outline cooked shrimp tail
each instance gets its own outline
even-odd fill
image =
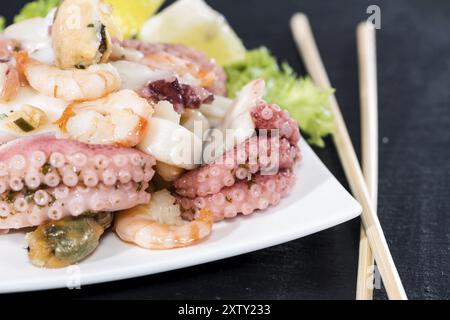
[[[53,66],[42,63],[29,57],[26,52],[18,52],[16,57],[19,74],[23,74],[30,86],[39,92],[47,96],[61,99],[67,101],[82,101],[98,99],[106,95],[119,89],[121,85],[121,79],[119,74],[115,68],[110,64],[103,64],[93,65],[86,68],[78,69],[75,68],[71,69],[63,70]]]
[[[140,97],[133,90],[122,90],[113,93],[103,98],[91,101],[71,104],[64,112],[62,116],[57,122],[58,125],[63,132],[71,138],[89,144],[104,144],[131,147],[135,146],[142,140],[148,120],[153,113],[153,109],[146,100]]]
[[[179,206],[175,202],[175,198],[166,190],[155,192],[149,205],[143,205],[120,213],[116,216],[115,227],[115,231],[121,239],[147,249],[169,249],[189,246],[197,243],[208,236],[212,230],[213,221],[211,212],[207,210],[200,210],[197,214],[195,220],[189,222],[182,219]]]

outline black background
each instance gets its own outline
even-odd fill
[[[372,3],[381,7],[381,28],[378,32],[379,94],[380,104],[380,144],[379,215],[389,244],[407,293],[411,299],[450,299],[450,201],[449,157],[450,149],[450,36],[449,1],[418,1],[296,0],[209,0],[210,4],[225,15],[249,48],[265,45],[281,60],[286,60],[300,73],[304,72],[291,37],[288,22],[293,12],[302,11],[308,14],[324,61],[346,119],[355,147],[359,150],[359,122],[358,87],[355,38],[355,28],[358,22],[367,18],[366,9]],[[21,294],[20,297],[49,298],[73,297],[90,299],[94,298],[231,299],[353,299],[355,295],[359,232],[359,218],[347,223],[305,238],[260,251],[208,264],[136,279],[85,287],[76,291],[62,290]],[[329,139],[325,150],[316,150],[323,161],[342,183],[346,184],[334,147]],[[1,5],[2,14],[10,18],[27,1],[3,1]],[[387,298],[383,290],[376,290],[375,298]]]

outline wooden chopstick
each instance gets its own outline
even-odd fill
[[[360,102],[361,120],[362,152],[362,167],[369,195],[375,212],[377,208],[378,180],[378,108],[377,85],[376,41],[375,28],[371,23],[363,22],[357,26],[357,42],[359,69]],[[373,295],[374,261],[369,242],[363,226],[361,226],[360,236],[359,257],[356,296],[356,300],[373,300]]]
[[[407,299],[405,292],[390,252],[379,221],[372,204],[359,163],[340,109],[334,94],[330,98],[330,105],[335,120],[335,132],[333,135],[334,142],[349,184],[355,197],[360,203],[363,209],[361,216],[370,245],[377,263],[378,269],[383,280],[385,288],[390,299]],[[309,74],[318,86],[325,89],[332,88],[316,45],[314,37],[307,16],[298,12],[291,18],[291,26],[293,34],[299,50]]]

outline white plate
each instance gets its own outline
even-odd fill
[[[255,213],[247,217],[242,216],[215,224],[211,238],[195,246],[167,251],[148,251],[121,242],[113,233],[109,233],[103,240],[94,254],[77,266],[56,270],[39,269],[32,266],[27,260],[26,246],[23,233],[18,233],[0,236],[0,293],[38,290],[90,284],[142,276],[204,263],[253,251],[296,239],[334,226],[358,216],[362,208],[339,183],[325,167],[307,144],[302,141],[301,146],[303,159],[296,169],[297,181],[295,186],[288,197],[282,200],[280,204],[263,212]]]

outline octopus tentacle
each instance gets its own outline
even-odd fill
[[[249,214],[257,210],[264,210],[270,205],[276,204],[291,188],[295,179],[292,169],[296,161],[300,159],[300,153],[298,145],[300,134],[296,120],[292,119],[287,111],[283,111],[277,106],[261,101],[249,111],[257,132],[257,136],[249,138],[214,162],[184,174],[175,181],[175,191],[178,195],[177,198],[183,209],[185,218],[192,218],[195,212],[204,208],[211,210],[216,221],[221,219],[235,217],[238,213]]]
[[[175,181],[176,192],[180,195],[192,198],[198,196],[204,196],[216,193],[224,187],[233,185],[235,181],[251,179],[256,174],[262,172],[266,174],[274,173],[281,169],[291,168],[300,156],[299,151],[297,146],[293,146],[284,138],[278,141],[278,138],[260,137],[252,137],[228,152],[211,164],[202,167],[196,170],[188,172]]]
[[[266,176],[258,175],[251,182],[241,181],[236,183],[230,187],[226,187],[214,194],[203,197],[192,198],[177,196],[177,199],[183,210],[183,216],[187,219],[192,220],[196,212],[200,209],[205,209],[210,210],[213,214],[214,221],[219,221],[225,218],[230,218],[234,217],[239,213],[246,215],[252,214],[255,210],[265,210],[268,206],[277,204],[282,197],[286,196],[294,184],[295,180],[295,174],[290,170],[284,170],[274,175]]]
[[[154,173],[155,159],[135,149],[107,146],[89,145],[70,140],[58,139],[51,135],[40,135],[13,141],[0,148],[0,229],[14,229],[37,225],[49,219],[59,219],[68,215],[75,216],[88,212],[118,211],[149,202],[150,196],[147,190]]]
[[[296,120],[291,118],[288,111],[282,109],[276,105],[271,105],[263,102],[254,107],[251,111],[251,115],[257,129],[261,130],[262,129],[270,130],[273,129],[278,129],[280,137],[288,139],[292,145],[297,145],[300,140],[300,133],[298,128],[298,124]]]
[[[0,147],[0,194],[11,190],[16,192],[25,188],[33,190],[43,185],[50,187],[55,187],[61,182],[72,187],[82,182],[89,187],[93,187],[100,183],[112,185],[118,180],[122,183],[133,181],[138,183],[153,175],[154,159],[131,149],[97,147],[100,153],[95,155],[97,148],[77,143],[73,141],[50,139],[40,137],[36,139],[24,139],[25,141],[19,141],[17,146],[7,144],[4,149]],[[60,147],[68,147],[69,151],[63,153],[59,151],[52,151],[47,147],[32,151],[27,150],[28,146],[34,149],[37,147],[29,145],[33,141],[39,141],[44,138],[50,143],[56,141],[57,145],[52,145],[52,149]],[[109,158],[102,152],[111,153]],[[82,151],[74,152],[77,147]],[[59,145],[64,142],[66,146]],[[113,155],[116,150],[118,154]],[[6,171],[1,171],[3,167]],[[74,150],[70,151],[71,146]]]

